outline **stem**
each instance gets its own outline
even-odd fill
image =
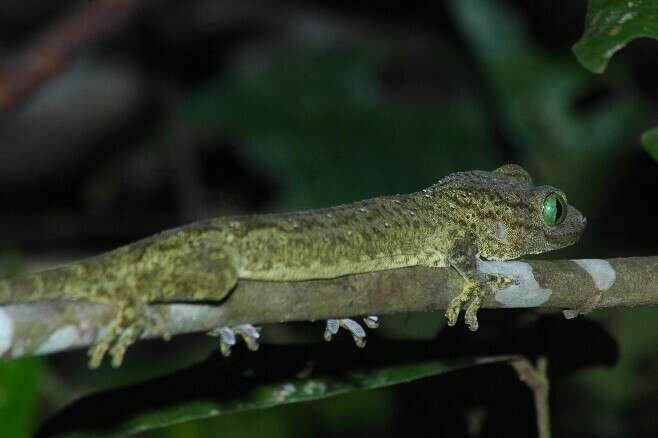
[[[526,359],[511,362],[512,366],[518,374],[520,380],[524,382],[533,393],[535,405],[538,436],[540,438],[551,438],[550,421],[549,392],[550,385],[547,373],[547,358],[541,355],[537,362],[536,368]]]

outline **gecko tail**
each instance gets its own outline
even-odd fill
[[[0,279],[0,304],[6,304],[32,302],[55,299],[62,296],[62,291],[71,278],[71,272],[65,268],[60,268],[36,273],[20,275],[15,277],[4,279]]]
[[[28,286],[28,280],[24,277],[13,278],[0,280],[0,303],[7,304],[23,301],[32,301],[30,298],[34,296],[34,295]]]

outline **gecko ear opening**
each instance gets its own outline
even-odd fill
[[[522,182],[532,185],[533,183],[532,179],[528,172],[523,168],[519,165],[515,164],[507,164],[497,168],[492,172],[502,174],[508,177],[516,180]]]

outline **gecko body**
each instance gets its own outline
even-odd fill
[[[564,193],[550,186],[534,186],[528,173],[518,165],[505,165],[491,172],[475,171],[453,173],[429,188],[411,194],[380,197],[331,208],[291,213],[228,217],[205,220],[161,233],[89,259],[56,269],[0,281],[0,303],[19,303],[42,300],[62,299],[85,300],[116,305],[116,315],[111,330],[92,347],[90,366],[97,367],[108,349],[115,365],[120,364],[126,348],[145,330],[158,330],[157,324],[147,311],[147,303],[185,301],[222,301],[241,279],[276,281],[295,281],[325,278],[418,265],[455,268],[465,280],[464,289],[452,302],[446,313],[450,325],[455,323],[462,304],[470,301],[465,320],[473,330],[477,328],[476,312],[481,299],[499,279],[490,278],[476,271],[476,259],[505,260],[565,247],[577,241],[585,226],[585,218],[573,207],[568,205]]]

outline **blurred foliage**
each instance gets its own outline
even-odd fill
[[[610,309],[597,312],[597,319],[605,320],[607,325],[620,341],[619,361],[613,369],[593,369],[582,375],[569,376],[561,384],[554,395],[555,399],[564,400],[567,405],[557,411],[557,421],[572,422],[574,410],[583,415],[579,424],[571,424],[572,433],[576,436],[652,436],[654,432],[641,432],[645,428],[653,431],[657,421],[651,415],[655,408],[655,395],[658,391],[658,383],[655,372],[658,361],[655,346],[658,342],[658,334],[654,331],[656,316],[656,308],[637,308],[632,312],[621,312]],[[637,409],[637,418],[629,418],[630,409]]]
[[[645,148],[653,158],[654,160],[658,161],[658,127],[656,127],[646,132],[642,136],[641,141]]]
[[[38,404],[40,396],[41,359],[30,358],[0,363],[0,421],[2,436],[19,438],[30,436],[38,423]]]
[[[19,152],[16,163],[54,163],[55,175],[49,181],[39,167],[25,173],[37,189],[21,193],[15,180],[0,187],[16,205],[37,204],[37,220],[19,216],[17,228],[1,228],[11,239],[21,229],[36,248],[48,248],[47,233],[71,230],[70,246],[97,249],[88,237],[101,228],[115,245],[171,225],[176,218],[190,216],[180,198],[193,195],[186,185],[175,198],[178,172],[201,181],[214,211],[246,213],[319,207],[390,193],[414,191],[455,170],[492,168],[514,160],[530,170],[536,181],[561,187],[590,220],[582,243],[553,257],[618,256],[655,251],[655,203],[645,201],[646,191],[657,187],[655,167],[637,146],[637,134],[656,107],[650,90],[640,90],[631,63],[617,63],[603,76],[594,76],[578,66],[566,47],[551,47],[557,34],[567,39],[568,29],[541,29],[543,6],[562,19],[574,4],[545,1],[512,6],[512,2],[459,0],[397,8],[389,20],[356,4],[340,9],[345,18],[311,6],[312,14],[291,2],[274,6],[243,1],[162,2],[157,11],[94,56],[108,61],[119,52],[122,60],[112,83],[132,84],[126,98],[121,87],[106,85],[107,77],[81,63],[67,89],[83,93],[70,99],[58,93],[56,114],[14,138],[27,137],[30,131],[62,136],[61,144],[73,145],[82,132],[91,139],[79,153]],[[442,316],[429,314],[386,318],[363,352],[350,345],[264,345],[260,353],[202,362],[215,342],[191,336],[169,343],[139,343],[122,370],[85,371],[83,351],[53,358],[62,389],[39,406],[40,383],[45,381],[37,361],[8,362],[0,370],[0,420],[2,436],[25,436],[46,413],[57,412],[42,429],[88,434],[151,430],[147,436],[343,436],[423,434],[429,426],[444,436],[466,436],[466,429],[445,429],[486,405],[485,431],[527,436],[533,429],[532,399],[513,373],[502,380],[495,365],[473,366],[481,358],[499,354],[549,355],[556,436],[631,436],[639,425],[653,424],[644,418],[629,418],[628,410],[648,412],[657,393],[656,309],[595,313],[622,341],[619,367],[562,378],[576,370],[615,363],[616,345],[608,332],[590,321],[555,319],[548,325],[533,312],[483,312],[482,331],[473,335],[458,327],[438,334],[441,346],[433,344]],[[591,0],[583,37],[573,48],[579,61],[592,71],[602,72],[613,54],[638,36],[656,37],[654,1]],[[73,130],[65,123],[108,117],[97,108],[112,108],[127,120],[143,112],[145,117],[109,136],[93,130],[94,122]],[[78,204],[97,214],[68,224],[59,215],[38,217],[48,207],[65,209]],[[295,339],[293,326],[267,331],[273,343]],[[196,153],[192,165],[172,152],[172,144],[185,143]],[[658,130],[643,135],[643,146],[658,160]],[[89,89],[77,87],[78,79],[91,76],[96,105],[87,105]],[[435,348],[416,355],[396,346],[413,345]],[[0,266],[18,266],[20,257],[0,257]],[[139,106],[133,101],[153,92],[153,102]],[[304,339],[321,337],[321,327],[313,327]],[[414,380],[420,381],[386,389],[361,391]],[[61,111],[63,106],[84,118],[70,118]],[[394,347],[378,338],[405,339]],[[72,163],[81,156],[90,156],[77,170]],[[126,106],[105,103],[113,95]],[[312,363],[313,374],[298,375]],[[327,400],[285,406],[328,396]]]
[[[322,50],[296,50],[282,54],[254,72],[232,71],[216,83],[205,84],[188,102],[182,110],[189,125],[205,132],[219,132],[241,145],[243,158],[279,181],[284,191],[278,207],[282,209],[322,206],[380,195],[398,190],[411,191],[435,182],[437,175],[447,174],[456,167],[483,166],[495,160],[482,111],[464,83],[453,78],[449,82],[455,86],[439,105],[434,102],[407,102],[387,96],[378,81],[378,76],[385,65],[400,56],[405,45],[398,44],[346,49]],[[440,68],[440,58],[432,55],[437,51],[431,46],[414,56],[426,56],[424,68],[434,71]],[[459,66],[452,73],[459,74]]]
[[[453,371],[464,367],[487,363],[508,362],[512,357],[450,360],[436,360],[437,353],[427,348],[427,344],[399,343],[371,347],[369,352],[346,354],[351,345],[344,345],[331,353],[325,344],[296,346],[270,346],[261,354],[244,353],[238,358],[216,358],[156,380],[83,398],[51,419],[38,434],[42,436],[76,434],[89,435],[118,435],[148,430],[200,418],[208,418],[233,412],[315,400],[362,389],[374,389],[407,382]]]
[[[640,108],[637,99],[625,89],[630,86],[625,73],[621,72],[610,78],[593,78],[571,63],[567,54],[551,55],[534,46],[527,36],[522,22],[511,12],[492,1],[454,0],[450,4],[459,26],[480,64],[483,78],[494,93],[495,110],[509,143],[520,158],[534,168],[532,174],[550,176],[550,184],[566,188],[581,210],[586,211],[593,209],[598,190],[605,191],[614,178],[623,178],[623,174],[610,174],[603,164],[613,156],[623,157],[619,145],[629,140],[629,127],[639,124]],[[611,89],[611,98],[604,102],[580,106],[574,105],[582,96],[586,96],[601,87]],[[578,183],[583,180],[592,181],[585,187]]]
[[[455,395],[468,380],[450,378],[457,370],[463,371],[462,377],[491,373],[497,364],[507,363],[520,357],[505,354],[509,352],[527,357],[547,357],[554,375],[570,374],[577,370],[593,366],[612,365],[618,360],[616,343],[599,325],[583,319],[578,321],[570,328],[560,327],[561,318],[547,316],[527,324],[523,335],[513,339],[502,334],[522,331],[523,327],[497,324],[498,336],[468,333],[466,329],[454,331],[432,340],[418,341],[379,341],[373,338],[366,349],[358,349],[350,342],[286,345],[266,345],[257,353],[240,350],[228,358],[216,354],[205,361],[181,370],[133,385],[97,393],[81,398],[49,419],[39,432],[39,436],[64,435],[114,435],[154,429],[195,419],[216,417],[229,413],[311,401],[366,389],[376,389],[430,377],[442,379],[431,399],[433,404],[455,405],[459,399],[461,405],[474,407],[491,400],[502,403],[498,389],[471,387],[472,394],[466,401]],[[362,403],[384,403],[384,408],[390,401],[375,402],[375,392],[370,398],[361,397]]]
[[[581,64],[595,73],[603,73],[613,55],[635,39],[645,37],[658,39],[658,0],[636,0],[628,1],[606,0],[589,0],[584,34],[580,40],[573,46],[573,50]],[[658,127],[643,133],[641,141],[650,154],[657,160],[658,152]]]

